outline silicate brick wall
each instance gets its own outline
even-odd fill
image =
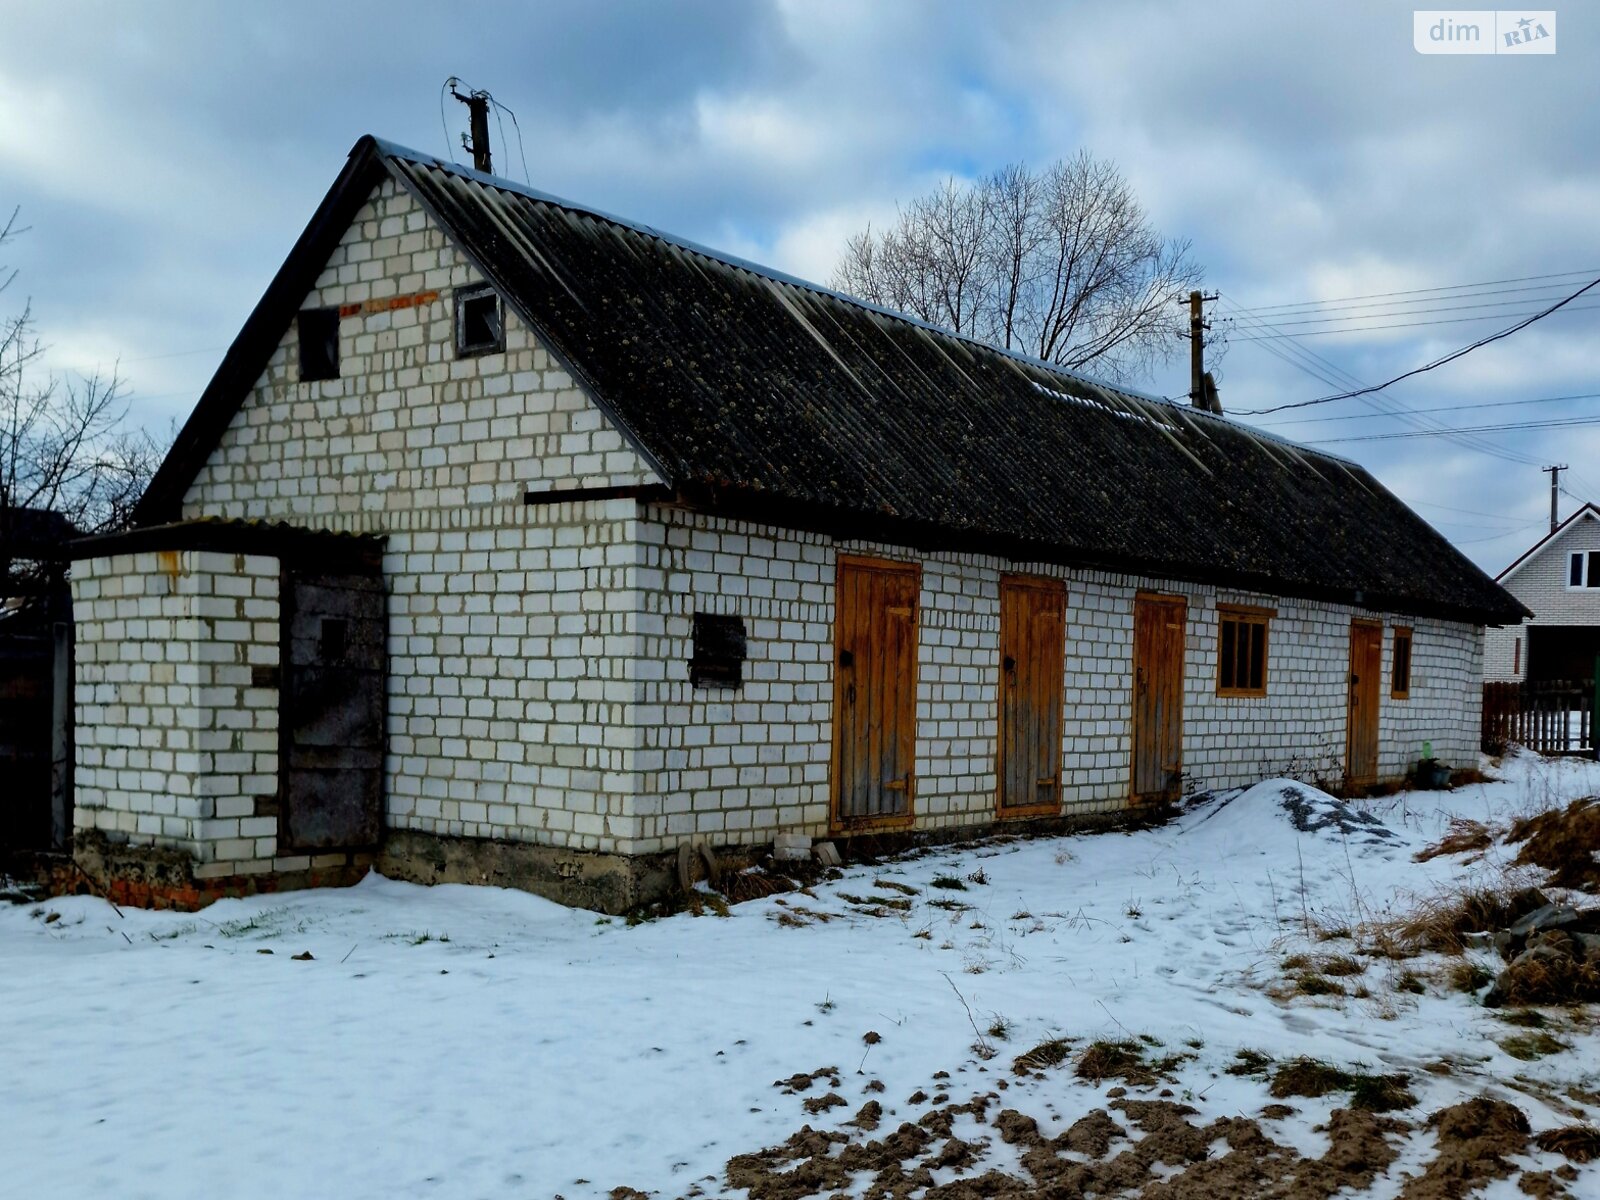
[[[279,567],[276,559],[202,551],[130,553],[74,562],[72,574],[76,647],[76,767],[74,822],[79,830],[100,830],[116,842],[183,849],[198,861],[197,875],[226,875],[287,868],[276,856],[277,818],[257,815],[257,797],[276,795],[278,762],[278,690],[253,684],[253,668],[275,668],[279,661]]]
[[[1232,787],[1284,772],[1338,779],[1344,763],[1350,620],[1383,616],[1385,630],[1380,705],[1380,774],[1400,775],[1431,741],[1435,756],[1457,765],[1476,761],[1481,632],[1471,626],[1121,575],[1012,564],[978,555],[917,553],[875,543],[846,541],[655,508],[640,528],[644,568],[639,579],[645,614],[641,658],[661,675],[641,681],[639,850],[662,849],[691,836],[738,843],[766,840],[779,828],[825,834],[829,817],[835,578],[838,554],[857,554],[920,562],[916,793],[917,828],[967,824],[991,819],[995,805],[1000,576],[1014,571],[1067,580],[1063,803],[1068,814],[1120,809],[1127,801],[1130,779],[1133,603],[1141,589],[1187,598],[1184,770],[1192,787]],[[1269,638],[1269,695],[1257,700],[1216,696],[1217,603],[1273,606]],[[745,620],[748,648],[742,689],[693,689],[688,680],[693,613],[737,614]],[[1391,699],[1389,686],[1395,626],[1413,629],[1411,698]]]
[[[340,378],[310,383],[298,380],[298,340],[292,325],[184,500],[184,515],[284,520],[324,529],[388,534],[383,567],[389,591],[388,820],[390,826],[446,835],[517,838],[586,849],[618,849],[633,835],[634,819],[626,813],[633,734],[625,716],[635,664],[633,503],[625,501],[523,505],[523,491],[650,482],[656,477],[523,322],[506,311],[506,352],[457,359],[454,348],[452,289],[482,280],[406,192],[386,181],[353,222],[302,307],[340,306]]]
[[[1527,634],[1528,625],[1600,625],[1600,589],[1573,589],[1568,587],[1569,553],[1600,550],[1600,521],[1586,513],[1503,581],[1502,585],[1536,615],[1519,625],[1488,629],[1485,641],[1485,678],[1497,681],[1522,680],[1526,675],[1528,649]],[[1520,639],[1520,652],[1515,646]]]

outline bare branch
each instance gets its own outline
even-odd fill
[[[904,207],[892,227],[877,233],[870,227],[849,239],[833,280],[836,287],[943,327],[1067,367],[1093,366],[1097,373],[1118,381],[1144,375],[1175,352],[1182,314],[1174,301],[1199,284],[1203,272],[1189,256],[1189,243],[1164,239],[1152,226],[1123,178],[1112,163],[1082,153],[1036,173],[1022,165],[1010,165],[971,185],[948,181]]]

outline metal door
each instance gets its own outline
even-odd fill
[[[378,842],[382,828],[385,733],[385,596],[381,576],[290,570],[284,573],[280,742],[283,759],[283,801],[280,812],[280,843],[284,849],[303,850],[370,847]]]
[[[836,827],[855,828],[908,823],[912,817],[914,796],[917,623],[920,570],[916,565],[841,557],[836,586],[836,653],[834,702],[834,816]]]
[[[1380,679],[1382,668],[1382,624],[1358,619],[1352,622],[1350,633],[1346,774],[1348,784],[1359,787],[1376,782],[1379,734]]]
[[[1133,657],[1132,798],[1135,803],[1163,803],[1175,801],[1180,796],[1182,769],[1182,719],[1186,602],[1183,598],[1140,596],[1135,599]]]
[[[1065,616],[1065,588],[1061,581],[1009,575],[1000,584],[1000,656],[998,748],[999,812],[1003,817],[1058,812],[1061,800],[1062,725]]]

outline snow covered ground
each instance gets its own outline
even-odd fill
[[[1379,820],[1319,823],[1332,809],[1306,788],[1286,806],[1282,780],[1194,808],[1169,826],[1142,832],[994,842],[860,868],[813,889],[733,906],[728,917],[683,915],[633,926],[510,891],[452,886],[426,889],[373,877],[356,887],[219,903],[195,915],[120,910],[89,896],[0,908],[0,1196],[600,1197],[622,1184],[661,1196],[723,1195],[726,1160],[782,1142],[803,1125],[836,1130],[874,1098],[887,1131],[934,1106],[996,1091],[1052,1135],[1105,1102],[1108,1087],[1075,1078],[1071,1062],[1018,1077],[1012,1059],[1046,1040],[1146,1039],[1152,1056],[1193,1055],[1170,1068],[1172,1095],[1210,1117],[1259,1114],[1269,1100],[1264,1079],[1225,1073],[1240,1049],[1407,1074],[1419,1101],[1410,1120],[1479,1092],[1514,1101],[1538,1130],[1600,1115],[1564,1089],[1600,1090],[1600,1037],[1555,1018],[1568,1050],[1529,1063],[1498,1046],[1514,1029],[1473,999],[1430,979],[1422,995],[1398,989],[1401,971],[1427,972],[1431,960],[1372,960],[1356,979],[1370,996],[1269,996],[1284,991],[1286,955],[1339,951],[1306,933],[1374,918],[1508,855],[1411,861],[1456,815],[1495,822],[1600,791],[1600,764],[1509,759],[1496,781],[1447,793],[1409,793],[1357,806]],[[1328,1147],[1320,1126],[1347,1096],[1293,1100],[1294,1115],[1262,1121],[1271,1138],[1313,1156]],[[1433,1143],[1421,1129],[1401,1136],[1402,1160],[1369,1193],[1391,1196]],[[964,1136],[987,1141],[975,1170],[1015,1170],[1016,1150],[973,1120]],[[773,1082],[827,1067],[838,1078],[799,1092]],[[1599,1164],[1584,1167],[1573,1194],[1600,1195]],[[802,1104],[832,1091],[846,1103],[809,1115]]]

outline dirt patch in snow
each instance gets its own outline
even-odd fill
[[[850,1132],[818,1131],[807,1125],[778,1146],[727,1161],[725,1183],[757,1200],[806,1200],[846,1193],[878,1200],[1032,1200],[1038,1197],[1118,1196],[1160,1200],[1325,1200],[1346,1190],[1361,1192],[1387,1176],[1397,1159],[1400,1140],[1420,1128],[1402,1119],[1352,1107],[1335,1109],[1324,1127],[1328,1150],[1311,1158],[1269,1136],[1256,1119],[1225,1115],[1205,1123],[1189,1105],[1162,1099],[1119,1098],[1078,1118],[1056,1137],[1045,1136],[1035,1116],[1008,1106],[989,1116],[998,1094],[988,1093],[963,1104],[940,1106],[882,1136],[868,1139],[882,1110]],[[1575,1170],[1565,1163],[1552,1170],[1526,1170],[1508,1159],[1547,1148],[1531,1136],[1526,1116],[1511,1103],[1482,1097],[1440,1109],[1422,1127],[1432,1135],[1435,1153],[1418,1174],[1403,1178],[1400,1200],[1454,1200],[1512,1175],[1525,1195],[1570,1200]],[[997,1142],[1011,1148],[1004,1160],[1020,1162],[1020,1171],[1001,1170],[989,1159]]]
[[[1373,814],[1314,789],[1290,785],[1282,787],[1278,800],[1280,807],[1287,813],[1294,828],[1302,832],[1334,831],[1357,842],[1377,843],[1393,840],[1398,836]]]
[[[862,1194],[874,1200],[904,1200],[914,1194],[936,1200],[1023,1200],[1040,1196],[1128,1195],[1158,1200],[1222,1200],[1270,1196],[1280,1200],[1325,1200],[1341,1189],[1367,1187],[1396,1160],[1391,1136],[1410,1128],[1405,1123],[1368,1112],[1336,1109],[1327,1128],[1330,1146],[1323,1156],[1310,1160],[1267,1136],[1255,1120],[1233,1116],[1196,1124],[1196,1109],[1177,1102],[1123,1098],[1085,1114],[1055,1138],[1045,1137],[1035,1118],[1010,1107],[987,1120],[992,1095],[932,1110],[915,1123],[904,1123],[885,1137],[859,1142],[846,1134],[803,1128],[779,1146],[728,1160],[725,1181],[730,1188],[747,1190],[754,1200],[798,1200],[861,1187],[863,1172],[871,1175]],[[1023,1171],[1019,1176],[984,1165],[992,1138],[954,1134],[955,1119],[965,1113],[1017,1150]],[[962,1177],[935,1183],[954,1168]],[[1212,1153],[1219,1141],[1226,1151]]]

